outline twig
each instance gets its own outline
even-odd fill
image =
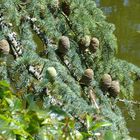
[[[129,100],[123,99],[117,99],[117,101],[124,103],[131,103],[135,105],[140,105],[140,102],[136,101]]]
[[[91,89],[90,88],[89,93],[91,99],[92,105],[96,105],[94,106],[99,110],[100,109],[96,101],[96,99],[94,91]]]
[[[79,35],[73,30],[71,21],[70,20],[65,13],[61,11],[61,13],[64,17],[65,18],[67,23],[69,27],[73,32],[75,35],[75,36]]]

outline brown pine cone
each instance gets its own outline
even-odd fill
[[[66,36],[62,36],[59,41],[58,47],[58,51],[63,54],[66,54],[68,51],[70,47],[70,42],[68,37]]]
[[[91,83],[93,79],[94,73],[92,69],[86,69],[82,77],[79,82],[80,82],[81,85],[85,85],[89,86]]]
[[[112,97],[116,98],[120,92],[120,85],[119,81],[116,80],[112,81],[112,82],[111,86],[109,90],[109,95]]]
[[[85,76],[91,79],[93,78],[94,74],[92,69],[86,69],[84,73]]]
[[[101,84],[102,88],[103,91],[107,91],[111,86],[112,82],[112,79],[110,75],[108,74],[104,74],[101,80]]]
[[[8,40],[3,39],[1,40],[0,41],[0,54],[9,54],[10,51],[10,47],[8,42],[6,41]]]
[[[69,16],[71,12],[69,3],[65,1],[64,0],[61,4],[61,8],[64,13],[68,16]]]
[[[90,43],[90,36],[87,35],[83,37],[79,40],[79,46],[80,50],[84,51],[89,47]]]
[[[89,50],[93,53],[95,53],[99,47],[99,40],[97,38],[93,37],[90,42]]]

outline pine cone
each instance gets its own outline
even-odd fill
[[[86,69],[80,81],[79,80],[80,84],[84,85],[88,85],[86,86],[90,85],[93,79],[94,74],[92,69]]]
[[[84,75],[91,79],[93,78],[94,74],[92,69],[86,69],[84,73]]]
[[[114,82],[113,80],[109,91],[110,96],[116,98],[117,96],[120,92],[120,85],[119,81],[115,80]]]
[[[107,90],[111,87],[112,81],[112,79],[110,75],[108,74],[104,74],[101,80],[101,83],[102,89],[106,91]]]
[[[90,42],[89,50],[93,53],[95,53],[99,47],[99,40],[97,38],[93,37]]]
[[[64,13],[68,16],[69,16],[71,12],[69,3],[64,1],[61,3],[61,8]]]
[[[59,41],[58,47],[58,51],[63,54],[66,54],[68,51],[70,47],[70,42],[68,37],[64,36],[62,36]]]
[[[57,75],[56,69],[53,67],[49,67],[48,66],[47,71],[49,75],[50,76],[52,77],[50,78],[55,78]]]
[[[89,47],[90,43],[90,36],[86,35],[87,36],[82,37],[79,42],[79,46],[82,51],[84,51],[88,48],[86,47]]]
[[[10,50],[10,47],[8,42],[6,41],[8,40],[2,39],[4,40],[0,40],[0,54],[9,54]]]
[[[40,11],[39,14],[41,19],[45,19],[45,8],[43,6],[41,9],[40,7]]]

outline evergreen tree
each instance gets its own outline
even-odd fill
[[[41,108],[52,108],[56,113],[60,108],[76,121],[75,129],[81,132],[87,131],[86,120],[87,115],[93,116],[92,120],[96,122],[100,120],[113,124],[100,130],[103,135],[107,130],[111,129],[112,132],[117,132],[120,138],[123,139],[128,140],[129,136],[129,133],[126,127],[125,122],[120,109],[116,104],[120,101],[124,101],[129,111],[130,115],[134,118],[133,103],[127,100],[133,100],[133,85],[134,81],[139,79],[140,69],[134,65],[122,60],[116,58],[117,46],[116,39],[113,33],[115,29],[114,25],[107,22],[105,17],[100,9],[98,8],[93,0],[39,0],[41,1],[33,0],[1,0],[0,5],[0,55],[0,79],[5,80],[9,83],[16,94],[18,96],[24,100],[25,96],[29,94],[33,95],[35,101],[40,105],[41,100]],[[87,138],[91,137],[97,139],[99,139],[92,130],[92,134],[86,137]]]

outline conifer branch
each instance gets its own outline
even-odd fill
[[[60,10],[61,12],[61,13],[65,19],[69,27],[75,35],[77,38],[78,35],[76,31],[75,33],[75,29],[74,31],[72,23],[70,20],[64,12]]]
[[[140,102],[136,101],[129,100],[125,99],[117,99],[117,101],[124,103],[130,103],[134,105],[138,105],[139,107],[140,103]]]
[[[98,109],[100,109],[96,101],[95,93],[94,93],[93,89],[89,89],[89,95],[91,99],[92,105],[95,105],[96,109],[100,110]]]
[[[83,129],[85,126],[85,118],[81,117],[81,114],[87,114],[91,115],[101,113],[99,114],[105,118],[105,120],[113,122],[110,130],[117,130],[120,135],[125,138],[128,133],[127,129],[124,124],[125,121],[122,116],[120,109],[114,104],[115,109],[113,110],[108,97],[103,95],[104,93],[101,89],[100,84],[100,80],[104,73],[109,73],[113,79],[118,79],[120,82],[123,89],[122,93],[124,94],[129,92],[131,95],[133,88],[133,82],[130,75],[132,72],[136,73],[140,73],[140,69],[124,61],[115,58],[114,53],[116,42],[113,33],[114,29],[112,25],[106,22],[101,11],[96,6],[94,0],[81,1],[71,1],[69,7],[70,12],[74,12],[70,16],[64,13],[62,8],[57,5],[51,13],[50,8],[43,8],[47,5],[56,4],[47,0],[29,2],[26,6],[18,8],[20,1],[14,2],[9,0],[1,3],[5,6],[0,6],[4,12],[9,14],[6,15],[0,14],[0,30],[0,39],[7,38],[11,46],[11,50],[16,53],[13,55],[19,58],[15,60],[10,60],[9,64],[5,67],[8,77],[13,85],[19,89],[19,87],[24,88],[25,94],[29,91],[28,88],[33,82],[34,86],[30,91],[30,93],[37,94],[42,97],[42,90],[51,83],[49,88],[52,94],[43,96],[43,102],[47,107],[50,105],[55,105],[65,110],[68,114],[73,116],[76,119],[78,117],[76,124],[83,123]],[[79,42],[82,37],[82,35],[94,36],[100,40],[99,54],[93,55],[86,52],[86,47],[91,53],[91,46],[87,45],[83,50],[80,47]],[[56,49],[53,44],[53,38],[57,40],[57,39],[66,32],[71,44],[68,48],[61,48]],[[48,56],[44,58],[40,57],[34,48],[39,43],[34,42],[33,35],[36,34],[45,45]],[[7,23],[7,21],[13,23],[15,28],[17,28],[22,32],[20,36],[22,40],[18,40],[11,28],[11,24]],[[94,71],[95,75],[94,79],[83,74],[86,68],[90,68]],[[55,67],[55,73],[51,68],[51,72],[58,76],[53,78],[43,71],[48,70],[48,67]],[[118,102],[122,102],[127,104],[128,103],[136,105],[140,105],[140,102],[130,101],[123,99],[119,99]],[[94,89],[89,90],[89,86],[93,83],[97,84],[91,86],[96,86],[96,92],[99,96],[95,97]],[[46,30],[41,28],[42,24],[47,25],[47,33]],[[25,17],[25,23],[20,24],[22,17]],[[44,17],[48,18],[41,18],[40,12],[43,12]],[[4,71],[0,64],[0,73]],[[22,43],[26,44],[22,50]],[[98,106],[98,101],[102,101]],[[89,44],[91,43],[91,39],[89,39]],[[11,7],[8,6],[10,1]],[[31,29],[35,32],[34,33],[30,31]],[[0,74],[0,78],[4,75]],[[21,49],[23,53],[21,56]],[[35,77],[38,80],[34,80]],[[56,0],[55,2],[60,2]],[[27,16],[32,15],[34,16]]]
[[[32,24],[31,25],[32,28],[34,32],[35,30],[35,32],[43,42],[44,44],[45,42],[45,46],[46,45],[50,44],[50,40],[46,35],[44,31],[43,33],[39,27],[35,25],[35,23],[37,19],[35,18],[27,17],[28,21]]]

